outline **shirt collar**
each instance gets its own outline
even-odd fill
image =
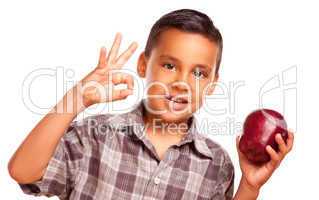
[[[138,138],[142,140],[145,135],[143,133],[145,126],[143,119],[143,114],[145,110],[144,101],[146,99],[142,99],[141,101],[134,105],[133,104],[133,109],[129,112],[125,113],[112,115],[108,120],[108,124],[114,129],[124,129],[128,127],[133,127],[134,131],[133,132]],[[179,146],[189,143],[194,142],[196,150],[203,154],[209,157],[213,156],[211,151],[206,143],[206,138],[201,135],[198,131],[197,126],[197,120],[195,116],[196,115],[192,115],[189,120],[190,126],[187,133],[180,143],[176,145]]]

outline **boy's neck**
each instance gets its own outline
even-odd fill
[[[149,113],[144,109],[143,110],[143,119],[145,127],[145,132],[146,136],[153,145],[160,160],[161,160],[166,156],[164,156],[168,148],[173,145],[180,143],[183,138],[185,137],[190,126],[190,120],[188,119],[184,120],[180,122],[165,122],[158,117]],[[174,124],[174,129],[170,128],[171,124]],[[184,127],[182,128],[175,128],[177,127]]]

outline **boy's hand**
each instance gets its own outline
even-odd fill
[[[121,34],[117,33],[110,52],[107,54],[105,47],[102,47],[100,51],[99,60],[97,67],[84,78],[80,82],[77,86],[77,93],[79,97],[80,95],[82,105],[85,107],[98,103],[109,102],[124,99],[129,95],[133,93],[133,87],[134,81],[132,76],[126,73],[118,72],[111,71],[114,70],[119,70],[127,61],[130,58],[137,48],[137,43],[135,42],[131,43],[127,50],[123,52],[119,57],[118,52],[120,47],[121,39]],[[118,84],[127,84],[127,89],[119,89],[115,90],[114,86]]]
[[[264,183],[268,180],[284,158],[291,150],[293,146],[294,136],[292,132],[288,132],[288,138],[286,144],[280,134],[277,134],[275,139],[278,144],[279,148],[278,154],[271,146],[266,146],[266,150],[270,156],[271,160],[268,162],[260,166],[257,166],[250,162],[245,156],[239,149],[239,142],[240,138],[239,136],[236,138],[237,150],[239,157],[240,166],[242,173],[242,181],[251,189],[258,191]]]

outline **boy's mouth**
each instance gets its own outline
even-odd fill
[[[174,95],[165,95],[165,98],[169,100],[170,101],[172,101],[176,103],[184,104],[188,104],[188,98],[186,96],[176,95],[172,96]]]
[[[189,101],[186,95],[165,95],[165,99],[167,100],[169,107],[173,109],[175,111],[182,111],[188,108],[189,108]]]

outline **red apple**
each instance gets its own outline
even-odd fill
[[[276,151],[278,152],[278,145],[275,140],[275,136],[277,133],[281,134],[285,142],[286,142],[288,135],[287,124],[283,116],[279,113],[273,110],[267,109],[259,109],[249,114],[244,122],[243,131],[239,144],[239,150],[246,156],[248,160],[254,163],[259,165],[269,161],[270,157],[266,150],[266,146],[269,145]]]

